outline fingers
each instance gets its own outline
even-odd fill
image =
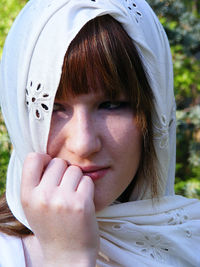
[[[59,185],[65,172],[67,168],[67,163],[66,161],[59,158],[55,158],[51,160],[46,168],[40,183],[40,186],[43,187],[43,186],[47,188],[54,187]]]
[[[85,194],[86,195],[92,199],[94,198],[94,184],[92,180],[89,176],[83,176],[81,180],[77,189],[77,193],[78,192],[82,194]]]
[[[52,159],[49,155],[45,154],[35,153],[30,153],[26,158],[24,163],[22,175],[22,179],[21,188],[26,190],[26,192],[32,189],[37,186],[48,188],[58,186],[64,187],[68,191],[76,191],[81,180],[83,175],[81,169],[76,166],[68,166],[66,161],[59,158]]]
[[[46,167],[51,160],[51,158],[50,156],[46,154],[34,153],[29,153],[24,162],[22,174],[22,178],[21,187],[22,191],[25,190],[26,192],[28,191],[39,184],[43,173]]]
[[[94,186],[93,182],[91,178],[87,176],[83,176],[81,169],[77,166],[72,165],[68,167],[66,161],[62,159],[57,158],[51,159],[50,155],[44,154],[34,153],[30,153],[27,157],[24,163],[23,170],[21,188],[21,200],[28,201],[33,191],[37,190],[37,194],[40,194],[41,198],[44,194],[46,200],[53,198],[56,192],[60,193],[62,197],[71,196],[71,193],[77,193],[84,198],[89,199],[93,199],[94,195]]]
[[[62,180],[60,184],[61,187],[64,188],[65,192],[75,192],[83,194],[89,196],[93,199],[94,195],[94,184],[92,180],[89,176],[83,176],[83,174],[80,168],[76,166],[70,166],[68,168],[63,176]]]
[[[72,192],[76,191],[78,187],[83,175],[81,169],[79,167],[75,166],[69,166],[67,170],[65,172],[62,179],[61,184],[60,182],[60,187],[64,188],[66,191],[67,192]]]

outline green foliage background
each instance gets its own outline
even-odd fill
[[[0,55],[1,57],[4,42],[6,37],[13,22],[13,21],[19,12],[22,7],[24,6],[27,1],[25,0],[0,0]],[[0,196],[5,190],[5,184],[7,167],[12,149],[8,134],[5,127],[3,120],[2,114],[0,112]]]
[[[174,65],[174,72],[175,76],[174,83],[177,106],[177,156],[175,189],[177,194],[181,194],[190,197],[196,197],[200,199],[200,15],[200,1],[196,0],[192,1],[188,0],[147,0],[157,14],[166,31],[170,42]],[[5,38],[16,16],[27,1],[25,0],[0,0],[0,55],[1,55]],[[6,172],[8,163],[12,148],[3,120],[0,112],[0,196],[5,190],[5,184]]]

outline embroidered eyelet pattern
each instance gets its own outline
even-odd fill
[[[174,225],[181,224],[185,223],[188,219],[188,216],[183,208],[179,208],[181,209],[176,209],[165,213],[169,218],[167,223],[169,224],[167,225]]]
[[[185,229],[184,231],[187,238],[191,238],[192,237],[192,233],[190,229]]]
[[[117,231],[122,229],[122,226],[119,224],[114,224],[112,227],[113,230]]]
[[[185,228],[184,223],[186,223],[189,219],[189,217],[184,208],[181,208],[166,212],[165,211],[165,216],[166,214],[168,218],[167,223],[169,225],[177,225],[182,234],[187,238],[191,238],[192,237],[192,233],[191,229]]]
[[[118,231],[132,233],[134,234],[134,239],[133,246],[134,244],[136,250],[145,255],[153,259],[161,262],[165,262],[169,251],[170,251],[170,242],[166,241],[162,236],[156,233],[147,233],[134,229],[130,229],[127,225],[121,224],[115,224],[111,227],[114,231]]]
[[[124,2],[130,14],[134,16],[136,22],[139,23],[140,19],[142,18],[142,14],[138,9],[137,5],[136,4],[133,0],[121,0],[122,4]],[[88,0],[92,2],[97,2],[97,0]]]
[[[169,125],[170,127],[173,121],[172,119],[169,124],[167,124],[167,120],[165,115],[161,115],[160,121],[160,125],[154,123],[153,125],[154,127],[154,139],[159,140],[159,147],[162,149],[166,148],[168,146],[169,132]]]
[[[135,241],[135,245],[139,248],[142,253],[147,255],[153,259],[154,259],[161,262],[165,262],[166,260],[167,253],[169,252],[170,244],[170,243],[163,240],[161,236],[157,234],[153,234],[147,235],[144,234],[138,241]]]
[[[166,116],[163,114],[162,113],[159,120],[156,120],[160,122],[158,123],[153,123],[154,133],[154,138],[155,140],[159,140],[159,145],[160,149],[164,149],[168,147],[169,139],[169,131],[170,129],[174,124],[176,120],[176,103],[174,102],[171,112],[170,119],[168,123]]]
[[[136,22],[139,23],[141,18],[142,18],[142,14],[138,9],[136,3],[132,0],[124,0],[125,3],[130,13],[130,14],[134,16]]]
[[[34,83],[31,81],[30,81],[26,89],[26,104],[28,108],[29,112],[32,112],[34,117],[38,120],[42,120],[44,117],[44,111],[45,113],[49,112],[49,102],[50,98],[49,94],[44,91],[44,87],[39,83]]]

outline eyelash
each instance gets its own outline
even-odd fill
[[[108,101],[101,103],[99,106],[100,109],[114,110],[112,111],[126,108],[129,106],[129,103],[124,101],[118,101],[114,102],[110,101]]]
[[[53,108],[53,112],[60,111],[64,111],[65,110],[63,106],[62,105],[58,103],[54,103]]]
[[[111,102],[113,101],[107,101],[100,103],[98,107],[98,109],[103,109],[113,111],[127,108],[129,106],[129,102],[121,101]],[[65,109],[62,104],[56,103],[54,103],[53,110],[53,112],[61,111],[65,111]]]

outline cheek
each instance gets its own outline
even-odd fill
[[[111,145],[109,147],[112,151],[113,157],[119,168],[118,170],[127,176],[134,177],[135,174],[138,168],[141,157],[142,147],[142,134],[133,117],[129,117],[125,119],[120,119],[112,121],[109,121],[107,125],[110,136],[109,140]]]
[[[113,119],[112,118],[108,119],[106,124],[107,130],[112,140],[117,146],[114,147],[119,147],[119,149],[130,147],[130,151],[135,147],[136,150],[140,150],[142,142],[142,134],[133,117],[128,116],[127,118],[120,118],[120,117]]]
[[[55,157],[58,153],[59,152],[59,148],[63,146],[64,142],[64,138],[62,136],[62,131],[63,125],[54,117],[52,117],[51,125],[48,138],[47,151],[47,152],[51,157]]]

